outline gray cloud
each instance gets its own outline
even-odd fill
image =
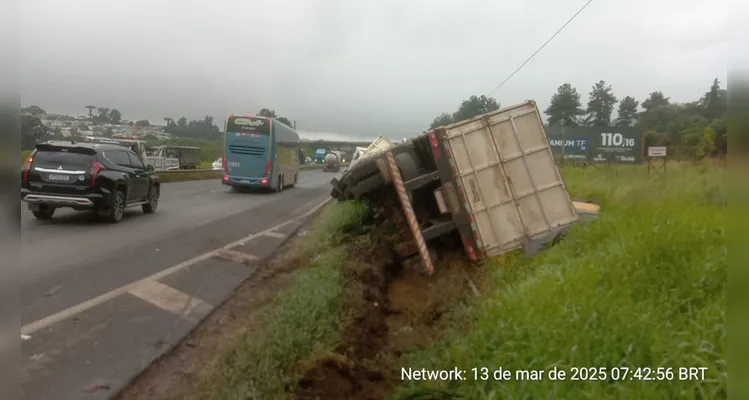
[[[158,124],[165,116],[199,118],[207,114],[222,122],[227,113],[249,113],[265,106],[298,121],[299,130],[368,137],[384,134],[400,138],[420,131],[440,112],[456,110],[458,103],[472,94],[487,94],[557,30],[585,1],[581,0],[538,0],[527,4],[473,0],[457,2],[415,1],[380,1],[376,2],[283,0],[260,2],[219,0],[209,1],[162,0],[158,1],[35,0],[22,2],[22,84],[23,104],[36,104],[52,111],[83,115],[87,103],[120,109],[126,119],[147,118]],[[575,21],[493,96],[506,105],[533,98],[544,108],[560,83],[571,82],[585,98],[595,80],[605,79],[620,98],[630,94],[641,100],[651,91],[661,90],[675,101],[692,101],[706,91],[715,76],[724,81],[732,54],[727,40],[732,29],[729,17],[747,13],[747,6],[736,0],[594,1]]]

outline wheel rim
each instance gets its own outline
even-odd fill
[[[154,208],[158,205],[159,192],[156,190],[152,193],[151,197],[150,202],[151,207]]]
[[[122,196],[118,195],[115,200],[114,209],[114,211],[113,209],[115,219],[117,220],[121,219],[124,211],[123,209],[123,205]]]

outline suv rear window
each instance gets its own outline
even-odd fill
[[[38,167],[49,168],[58,168],[61,166],[65,169],[70,169],[70,167],[89,169],[94,159],[94,155],[77,152],[55,151],[38,151],[34,157],[34,165]]]

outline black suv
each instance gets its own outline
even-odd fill
[[[78,210],[94,210],[115,224],[123,219],[125,208],[141,205],[144,213],[153,213],[157,208],[160,191],[160,180],[152,165],[146,165],[137,154],[125,147],[112,144],[100,144],[59,141],[52,141],[37,145],[35,149],[24,163],[22,173],[21,196],[37,219],[46,220],[52,217],[56,208],[69,207]]]

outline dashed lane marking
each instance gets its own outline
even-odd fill
[[[74,316],[98,305],[124,294],[146,282],[159,280],[176,272],[215,256],[222,250],[229,250],[234,247],[244,243],[258,236],[270,231],[274,231],[294,222],[305,218],[312,214],[332,200],[333,199],[329,197],[305,213],[295,218],[286,221],[269,229],[253,234],[229,244],[223,247],[198,256],[168,268],[138,281],[128,284],[76,305],[28,324],[21,327],[21,335],[31,335],[32,333]]]
[[[213,307],[201,299],[191,296],[178,290],[154,280],[142,282],[129,290],[128,293],[148,302],[165,311],[178,315],[191,321],[196,322],[210,312]]]
[[[264,236],[273,237],[273,238],[282,239],[286,237],[287,236],[279,232],[270,231],[262,233]]]
[[[216,256],[225,260],[238,262],[246,264],[250,264],[255,262],[259,260],[259,258],[253,255],[232,250],[225,249],[217,252]]]

